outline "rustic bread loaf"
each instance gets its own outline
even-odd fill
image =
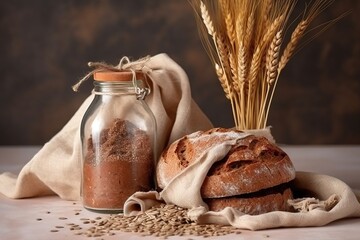
[[[231,129],[215,128],[208,131],[199,131],[183,137],[170,145],[162,154],[157,166],[157,181],[160,188],[164,188],[179,173],[190,165],[204,153],[218,144],[224,141],[231,140],[235,140],[228,154],[221,160],[214,163],[208,172],[200,189],[202,198],[208,205],[210,210],[218,211],[226,207],[232,207],[248,214],[259,214],[271,211],[289,211],[287,200],[292,198],[292,192],[289,186],[289,182],[295,178],[295,170],[291,161],[286,153],[273,143],[266,138],[247,134]]]
[[[215,163],[209,171],[202,185],[201,192],[203,198],[214,198],[234,196],[242,194],[255,192],[264,189],[273,187],[290,181],[295,178],[295,170],[287,154],[274,144],[269,142],[266,138],[253,136],[243,137],[243,133],[232,129],[216,128],[203,132],[201,131],[185,136],[171,144],[162,154],[157,167],[157,179],[159,187],[164,188],[170,181],[176,175],[199,157],[205,151],[222,141],[230,139],[237,139],[237,143],[231,149],[227,156],[222,160]]]

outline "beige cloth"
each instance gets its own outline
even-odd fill
[[[0,192],[11,198],[22,198],[53,194],[58,194],[62,199],[75,200],[80,198],[80,151],[81,147],[79,129],[80,123],[83,115],[93,98],[93,96],[89,96],[84,102],[67,124],[47,143],[43,147],[23,168],[18,176],[8,173],[4,173],[0,175]],[[161,152],[166,145],[186,134],[199,130],[206,130],[212,127],[211,123],[192,99],[188,77],[182,68],[175,62],[165,54],[159,54],[149,59],[145,64],[145,68],[151,80],[151,94],[147,96],[146,101],[153,112],[157,122],[157,151]]]
[[[205,177],[212,164],[221,159],[226,155],[233,144],[235,144],[234,140],[230,140],[219,144],[205,152],[189,166],[172,179],[170,183],[160,193],[156,192],[140,192],[136,193],[127,200],[124,207],[124,215],[135,215],[161,203],[174,204],[189,209],[188,216],[200,223],[214,223],[234,226],[238,228],[254,230],[282,227],[294,227],[321,226],[341,218],[350,217],[360,217],[360,194],[356,195],[351,188],[341,181],[333,177],[305,172],[296,172],[295,188],[309,191],[315,194],[314,198],[297,199],[291,204],[300,211],[295,213],[282,211],[276,211],[254,216],[248,215],[229,207],[220,212],[216,212],[208,211],[207,205],[203,201],[200,194],[200,188]]]

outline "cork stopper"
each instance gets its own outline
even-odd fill
[[[118,72],[110,71],[103,71],[99,72],[96,72],[93,74],[94,80],[99,81],[109,82],[112,81],[131,81],[133,78],[133,73],[129,71],[122,71]],[[136,76],[136,80],[144,80],[146,79],[146,75],[144,73],[140,72],[135,72]]]

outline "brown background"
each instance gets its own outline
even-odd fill
[[[165,52],[183,67],[190,79],[193,97],[216,126],[230,127],[233,125],[230,107],[216,78],[210,62],[200,42],[192,10],[187,1],[171,0],[140,0],[130,1],[108,0],[99,1],[91,0],[67,0],[57,1],[35,0],[0,1],[0,71],[1,75],[0,128],[0,145],[11,145],[42,144],[49,140],[68,120],[91,91],[92,86],[90,82],[83,85],[79,93],[72,92],[71,86],[89,70],[86,64],[90,61],[105,61],[115,65],[123,55],[135,58]],[[323,15],[322,21],[329,20],[349,10],[352,12],[300,51],[289,63],[280,78],[268,125],[273,125],[273,134],[278,142],[289,144],[360,144],[360,0],[337,0]],[[305,2],[299,1],[302,6]]]

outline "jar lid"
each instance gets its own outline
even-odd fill
[[[131,81],[133,78],[133,72],[129,71],[122,71],[118,72],[110,71],[103,71],[99,72],[96,72],[93,74],[94,80],[99,81]],[[136,76],[136,80],[144,80],[146,79],[146,75],[142,72],[135,72]]]

